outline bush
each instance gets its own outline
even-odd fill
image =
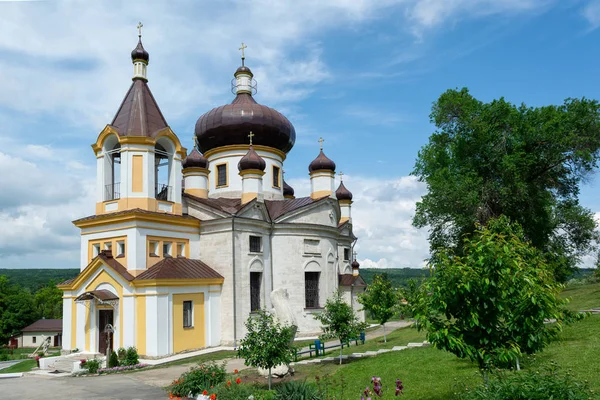
[[[127,348],[124,361],[123,360],[123,365],[134,365],[139,364],[139,359],[138,355],[137,350],[134,346]]]
[[[456,396],[462,400],[545,400],[549,399],[572,400],[586,400],[594,397],[588,388],[586,382],[579,382],[569,373],[565,374],[559,373],[559,369],[556,364],[552,362],[551,366],[542,371],[501,372],[490,379],[488,386],[481,385],[472,390],[467,388]]]
[[[120,347],[117,351],[118,358],[120,362],[124,362],[124,361],[126,357],[126,349],[122,347]]]
[[[0,361],[8,361],[10,360],[10,356],[8,351],[6,349],[2,349],[1,351],[0,349]]]
[[[111,352],[108,362],[107,368],[113,368],[119,366],[119,360],[116,352]]]
[[[316,387],[303,381],[289,381],[277,387],[276,391],[275,400],[320,400],[321,398]]]
[[[87,368],[89,373],[93,374],[97,373],[100,367],[100,360],[96,359],[90,359],[92,360],[87,360],[84,365],[85,365],[85,368]]]
[[[193,367],[187,372],[183,374],[168,387],[169,392],[174,396],[179,397],[191,396],[194,397],[206,390],[213,388],[226,381],[225,363],[222,364],[212,363],[201,364],[197,367]]]

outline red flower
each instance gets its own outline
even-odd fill
[[[235,369],[234,372],[234,374],[238,374],[239,373],[238,369]]]
[[[205,395],[209,394],[208,393],[207,389],[206,391],[205,389],[202,394]]]
[[[241,383],[241,379],[238,377],[236,380],[236,384],[240,384]]]
[[[216,400],[216,394],[211,394],[210,397],[211,400]]]
[[[227,386],[231,386],[231,381],[227,381]]]

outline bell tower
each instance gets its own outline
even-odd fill
[[[182,215],[181,193],[182,179],[181,165],[186,153],[178,138],[169,127],[148,86],[147,69],[150,54],[144,49],[141,39],[141,30],[142,26],[141,22],[138,26],[138,43],[131,55],[134,71],[131,85],[112,122],[102,131],[93,147],[97,158],[97,167],[96,214],[101,214],[136,209]]]

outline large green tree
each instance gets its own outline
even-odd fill
[[[36,311],[38,318],[53,319],[62,319],[62,300],[63,292],[57,287],[53,281],[50,281],[49,284],[39,289],[34,296]]]
[[[399,293],[397,289],[393,287],[386,273],[375,275],[372,283],[367,286],[367,290],[359,296],[358,301],[363,305],[364,309],[370,313],[372,317],[382,325],[384,336],[384,342],[387,343],[385,327],[385,323],[389,321],[399,310]]]
[[[559,106],[530,107],[513,105],[502,98],[488,103],[475,99],[467,89],[447,91],[434,103],[430,117],[437,129],[419,153],[413,173],[422,182],[426,182],[428,192],[418,204],[413,222],[416,227],[429,227],[432,257],[436,257],[440,250],[453,247],[460,252],[462,235],[473,232],[476,223],[484,225],[493,218],[505,215],[522,226],[526,238],[537,248],[543,251],[554,268],[556,278],[564,281],[583,254],[589,252],[595,244],[595,224],[592,212],[578,203],[579,187],[597,167],[600,145],[600,107],[597,101],[585,99],[569,99]]]
[[[36,316],[33,297],[30,292],[21,288],[17,285],[11,284],[9,280],[4,276],[0,274],[0,343],[4,344],[12,335],[16,334],[23,328],[36,320]]]
[[[412,306],[418,328],[427,330],[427,339],[435,346],[476,362],[483,373],[494,365],[510,363],[518,365],[520,354],[531,354],[543,349],[561,329],[563,323],[579,317],[565,309],[566,301],[559,296],[561,285],[556,283],[544,256],[525,239],[523,231],[518,224],[511,224],[508,218],[504,216],[490,221],[486,227],[478,226],[474,233],[465,238],[460,256],[450,250],[441,252],[432,262],[432,276],[422,284],[420,295]],[[552,324],[545,324],[552,319],[557,321]]]

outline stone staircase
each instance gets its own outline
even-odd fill
[[[71,373],[79,371],[81,369],[79,366],[81,360],[85,359],[87,360],[96,358],[101,359],[105,358],[101,354],[81,353],[77,353],[68,355],[56,357],[45,369],[52,371]]]

